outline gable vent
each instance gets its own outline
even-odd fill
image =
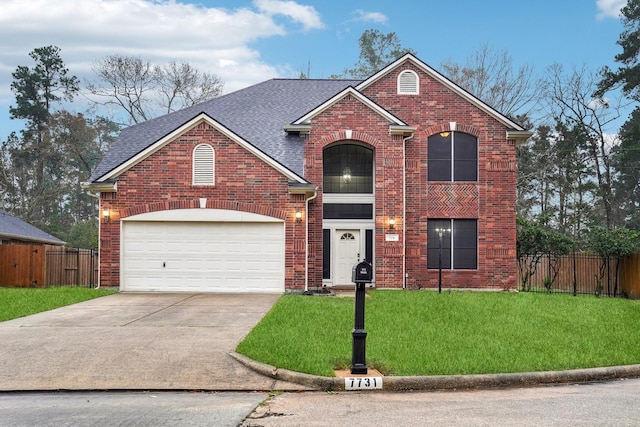
[[[418,94],[419,80],[417,74],[413,71],[409,70],[405,70],[399,74],[398,79],[398,94]]]
[[[196,146],[193,152],[193,185],[214,185],[214,149],[209,145],[205,144],[201,144]]]

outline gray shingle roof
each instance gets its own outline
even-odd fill
[[[19,219],[8,214],[8,213],[0,209],[0,238],[19,240],[51,244],[56,245],[63,245],[65,242]]]
[[[285,133],[283,128],[347,87],[357,85],[361,80],[272,79],[191,107],[132,126],[123,130],[93,173],[89,181],[94,182],[174,130],[200,114],[205,113],[298,175],[303,176],[303,138]]]

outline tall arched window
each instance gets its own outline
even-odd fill
[[[193,185],[215,185],[214,162],[214,151],[213,147],[207,144],[198,144],[193,151],[193,164],[192,168],[193,172]]]
[[[323,193],[346,193],[369,194],[373,194],[373,150],[364,146],[353,144],[340,144],[329,147],[323,151]]]

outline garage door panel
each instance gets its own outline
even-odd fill
[[[123,222],[122,239],[122,289],[126,291],[142,291],[146,290],[163,291],[229,292],[284,292],[284,225],[280,222],[252,223],[148,222]]]

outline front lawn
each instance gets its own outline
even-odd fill
[[[582,296],[511,293],[458,292],[442,293],[419,291],[370,291],[366,300],[365,327],[368,334],[366,345],[367,365],[389,375],[443,375],[522,372],[571,369],[640,363],[640,301]],[[352,332],[354,321],[354,299],[295,295],[285,295],[243,341],[238,346],[237,351],[255,360],[278,367],[317,375],[332,376],[335,368],[349,368],[351,362]]]
[[[0,321],[4,321],[80,302],[115,293],[115,291],[103,289],[96,289],[69,287],[53,287],[49,288],[0,288]]]

